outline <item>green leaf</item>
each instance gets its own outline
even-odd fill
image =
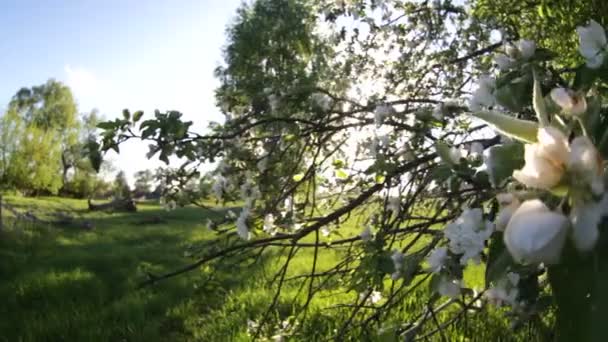
[[[97,128],[103,129],[106,130],[114,129],[116,126],[115,122],[111,121],[104,121],[106,122],[101,122],[97,124]]]
[[[572,89],[579,91],[585,91],[589,89],[593,84],[597,78],[599,74],[598,70],[589,68],[585,65],[581,65],[581,66],[577,68],[572,87]]]
[[[518,112],[530,104],[532,91],[532,82],[530,82],[524,77],[517,80],[497,89],[495,95],[497,102],[504,107],[514,112]]]
[[[345,167],[346,163],[343,160],[339,159],[335,159],[332,164],[334,167],[339,169]]]
[[[448,165],[443,164],[436,167],[431,170],[430,178],[431,177],[434,181],[435,179],[436,183],[440,184],[446,181],[453,173],[453,172],[450,166]]]
[[[376,174],[375,178],[375,182],[378,184],[380,184],[384,183],[384,182],[386,178],[384,175],[380,174]]]
[[[130,111],[127,109],[123,109],[122,113],[125,120],[130,120]]]
[[[538,121],[540,126],[544,127],[549,125],[548,117],[544,99],[542,95],[542,91],[541,89],[540,82],[537,77],[535,72],[533,72],[534,77],[533,94],[533,108],[537,116]]]
[[[495,187],[501,187],[503,182],[508,178],[512,176],[514,170],[520,169],[525,165],[524,154],[524,148],[523,144],[516,142],[493,146],[488,149],[488,154],[487,171],[490,176],[490,180]]]
[[[336,170],[335,171],[335,176],[339,179],[347,179],[348,177],[348,173],[347,173],[342,169],[338,169]]]
[[[293,175],[292,179],[296,182],[299,182],[303,180],[304,176],[304,174],[302,173],[297,174]]]
[[[508,136],[524,142],[533,143],[537,141],[537,132],[539,127],[536,122],[518,119],[504,114],[493,111],[482,111],[473,113],[472,115],[486,122],[494,127],[498,131]]]
[[[436,143],[435,141],[435,148],[438,155],[444,163],[450,166],[450,167],[454,166],[454,163],[451,157],[450,148],[447,144],[441,141],[437,141]]]
[[[139,121],[143,115],[145,113],[142,111],[136,111],[133,115],[132,119],[133,123],[135,123]]]

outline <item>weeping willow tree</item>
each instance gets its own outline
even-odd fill
[[[605,260],[602,218],[606,212],[603,157],[606,153],[606,118],[602,100],[606,74],[604,29],[597,23],[583,23],[572,35],[580,40],[580,56],[547,47],[518,35],[496,31],[497,22],[484,19],[484,0],[473,4],[447,1],[332,1],[260,0],[241,8],[229,29],[224,64],[215,71],[221,83],[216,92],[217,105],[225,116],[224,123],[211,123],[206,133],[191,132],[178,111],[156,112],[154,118],[141,121],[143,113],[125,110],[123,118],[100,124],[104,130],[101,150],[116,149],[128,139],[151,141],[149,154],[167,162],[172,154],[186,160],[165,183],[167,188],[196,173],[200,163],[216,162],[213,190],[218,201],[240,201],[240,209],[208,224],[217,234],[193,253],[194,262],[166,274],[150,275],[143,286],[204,268],[220,268],[239,260],[242,264],[270,258],[281,266],[266,282],[276,293],[250,327],[254,338],[289,335],[336,339],[446,339],[445,330],[472,317],[499,324],[508,338],[600,340],[603,334]],[[312,327],[306,323],[325,317],[314,300],[337,291],[353,294],[332,310],[335,323]],[[467,284],[466,273],[479,262],[485,272],[483,284]],[[311,256],[307,272],[292,274],[292,261],[302,254]],[[497,305],[504,305],[512,326],[489,321]],[[466,338],[493,339],[479,328],[460,331]],[[288,330],[282,322],[281,303],[291,303]],[[294,283],[299,289],[294,298],[285,298],[284,288]],[[329,266],[320,260],[329,255],[339,255],[338,261]],[[555,68],[579,60],[575,68]]]

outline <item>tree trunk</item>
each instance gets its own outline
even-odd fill
[[[600,238],[594,250],[584,255],[577,251],[570,242],[566,246],[559,264],[549,268],[549,279],[557,306],[556,329],[556,341],[599,342],[607,341],[608,332],[608,234],[600,234]],[[599,226],[601,233],[606,233],[607,224],[603,224]]]
[[[107,203],[99,204],[93,204],[90,198],[88,200],[88,206],[90,211],[119,211],[136,212],[137,208],[135,202],[131,199],[117,199]]]

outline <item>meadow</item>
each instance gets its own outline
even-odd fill
[[[206,228],[206,218],[221,217],[226,209],[188,207],[167,211],[152,203],[138,204],[138,213],[88,213],[86,201],[51,197],[27,198],[6,196],[5,201],[21,211],[31,211],[39,217],[48,217],[59,211],[91,222],[94,228],[89,230],[76,227],[47,226],[11,220],[10,213],[4,212],[5,229],[0,236],[0,297],[0,341],[249,341],[248,322],[264,314],[275,293],[270,283],[284,256],[277,247],[253,262],[236,260],[211,267],[206,267],[141,289],[137,286],[145,279],[147,273],[161,274],[192,262],[191,252],[196,246],[212,237],[214,233]],[[339,329],[344,319],[343,303],[355,302],[359,295],[337,281],[331,284],[312,301],[310,312],[297,334],[286,340],[326,340]],[[484,310],[480,313],[468,315],[432,339],[455,341],[521,340],[528,341],[536,339],[534,331],[524,329],[515,334],[509,326],[509,321],[500,312]],[[286,282],[274,315],[283,320],[289,319],[299,305],[301,281],[296,278]],[[395,314],[383,325],[408,321],[423,308],[428,292],[428,286],[422,286],[405,298],[407,309]],[[304,250],[293,262],[287,277],[309,271],[312,253]],[[340,251],[320,250],[319,269],[328,267],[338,260]],[[483,269],[479,267],[465,277],[467,282],[482,287]],[[372,331],[359,340],[392,341],[392,337]],[[358,233],[354,227],[345,227],[341,233],[346,236]]]

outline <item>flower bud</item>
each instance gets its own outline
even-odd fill
[[[563,111],[567,114],[575,116],[581,115],[586,112],[587,108],[587,104],[584,95],[580,95],[570,90],[563,88],[556,88],[551,91],[550,95],[552,99],[557,105],[561,107]]]
[[[607,44],[606,34],[602,26],[592,19],[588,25],[583,27],[577,27],[577,31],[580,43],[579,50],[581,54],[587,61],[587,67],[594,69],[600,68],[603,63],[604,55],[604,50]]]
[[[560,131],[553,127],[545,127],[538,130],[538,143],[525,145],[525,155],[524,153],[525,165],[521,170],[514,171],[513,177],[522,183],[530,187],[550,190],[559,183],[565,171],[565,164],[569,157],[569,148],[566,136]]]
[[[569,221],[563,214],[551,211],[544,203],[537,199],[523,202],[519,208],[514,212],[505,230],[504,239],[507,248],[515,261],[522,264],[539,263],[553,264],[558,263],[568,230]]]
[[[568,168],[575,176],[579,180],[584,182],[589,185],[592,191],[596,195],[600,195],[604,189],[604,184],[602,174],[602,162],[601,157],[594,145],[586,136],[580,136],[575,138],[570,145],[571,152],[568,161]]]
[[[515,43],[515,44],[521,56],[524,60],[530,59],[535,53],[536,46],[535,42],[531,40],[522,39]]]

